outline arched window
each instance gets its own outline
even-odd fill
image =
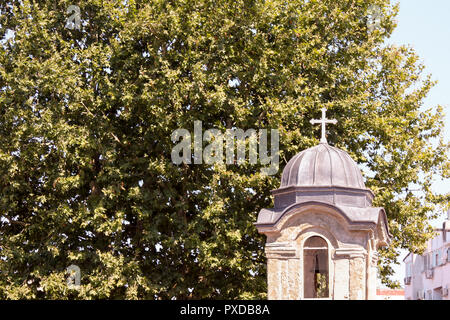
[[[329,297],[329,272],[328,249],[327,242],[322,238],[318,236],[314,236],[306,239],[304,246],[304,255],[303,253],[304,261],[304,298],[325,298]]]

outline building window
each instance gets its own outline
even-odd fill
[[[442,287],[438,287],[433,290],[433,295],[432,300],[442,300]]]
[[[434,251],[433,250],[430,254],[431,266],[432,269],[436,267],[436,256]]]
[[[409,263],[406,263],[406,268],[405,273],[406,277],[411,277],[412,273],[412,266],[411,262],[407,262]]]
[[[322,237],[314,236],[307,239],[304,245],[304,298],[329,298],[329,269],[328,246],[327,242]]]
[[[424,273],[427,269],[428,271],[429,266],[428,259],[428,255],[426,254],[422,256],[423,263],[422,266],[423,266],[422,270]]]

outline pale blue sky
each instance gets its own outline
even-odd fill
[[[420,57],[422,62],[426,67],[425,72],[432,74],[432,79],[439,81],[431,90],[426,99],[424,108],[434,107],[441,104],[446,114],[445,121],[444,136],[446,141],[449,142],[450,132],[450,1],[446,0],[400,0],[400,10],[397,19],[398,25],[391,38],[388,43],[407,44],[413,47]],[[433,186],[435,191],[439,193],[446,193],[450,192],[450,180],[446,180],[436,179]]]
[[[446,141],[449,142],[450,132],[450,0],[400,0],[400,10],[397,17],[398,25],[391,38],[388,42],[398,44],[407,44],[413,47],[420,57],[422,62],[426,67],[425,72],[431,73],[433,79],[438,81],[437,85],[433,87],[425,101],[424,108],[434,107],[440,105],[444,108],[446,115],[444,132]],[[433,189],[439,193],[446,193],[450,192],[450,180],[444,180],[436,179],[433,185]],[[404,268],[403,263],[399,266],[394,268],[396,271],[395,279],[399,280],[403,286]],[[441,226],[443,217],[432,223],[434,227]],[[401,256],[402,260],[407,253],[403,251]]]
[[[432,73],[432,79],[439,82],[432,88],[425,101],[424,108],[434,107],[440,105],[444,108],[444,112],[446,113],[444,133],[445,139],[448,143],[450,134],[450,0],[400,0],[400,11],[397,17],[398,25],[391,38],[388,43],[405,44],[412,46],[421,58],[421,62],[426,66],[425,73]],[[442,181],[437,179],[434,184],[434,191],[441,193],[446,193],[450,191],[450,180]]]
[[[399,14],[397,17],[398,25],[391,38],[388,43],[405,44],[411,45],[417,52],[426,67],[426,72],[431,73],[434,80],[438,80],[438,84],[432,89],[426,101],[426,107],[433,106],[440,104],[445,108],[447,114],[446,119],[446,127],[445,131],[447,139],[450,134],[450,117],[448,114],[450,110],[450,7],[450,1],[446,0],[401,0]]]

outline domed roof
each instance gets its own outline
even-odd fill
[[[283,171],[280,188],[292,186],[334,186],[347,187],[361,189],[366,189],[361,172],[356,163],[346,152],[337,148],[331,146],[326,143],[320,143],[319,145],[300,152],[289,161]]]

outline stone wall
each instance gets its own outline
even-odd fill
[[[376,251],[371,250],[369,243],[371,230],[350,230],[346,220],[328,208],[308,208],[307,211],[298,211],[288,215],[280,223],[279,231],[267,233],[266,254],[268,266],[268,299],[304,299],[304,275],[303,244],[310,236],[320,236],[328,243],[329,269],[329,299],[374,299],[376,287]]]

